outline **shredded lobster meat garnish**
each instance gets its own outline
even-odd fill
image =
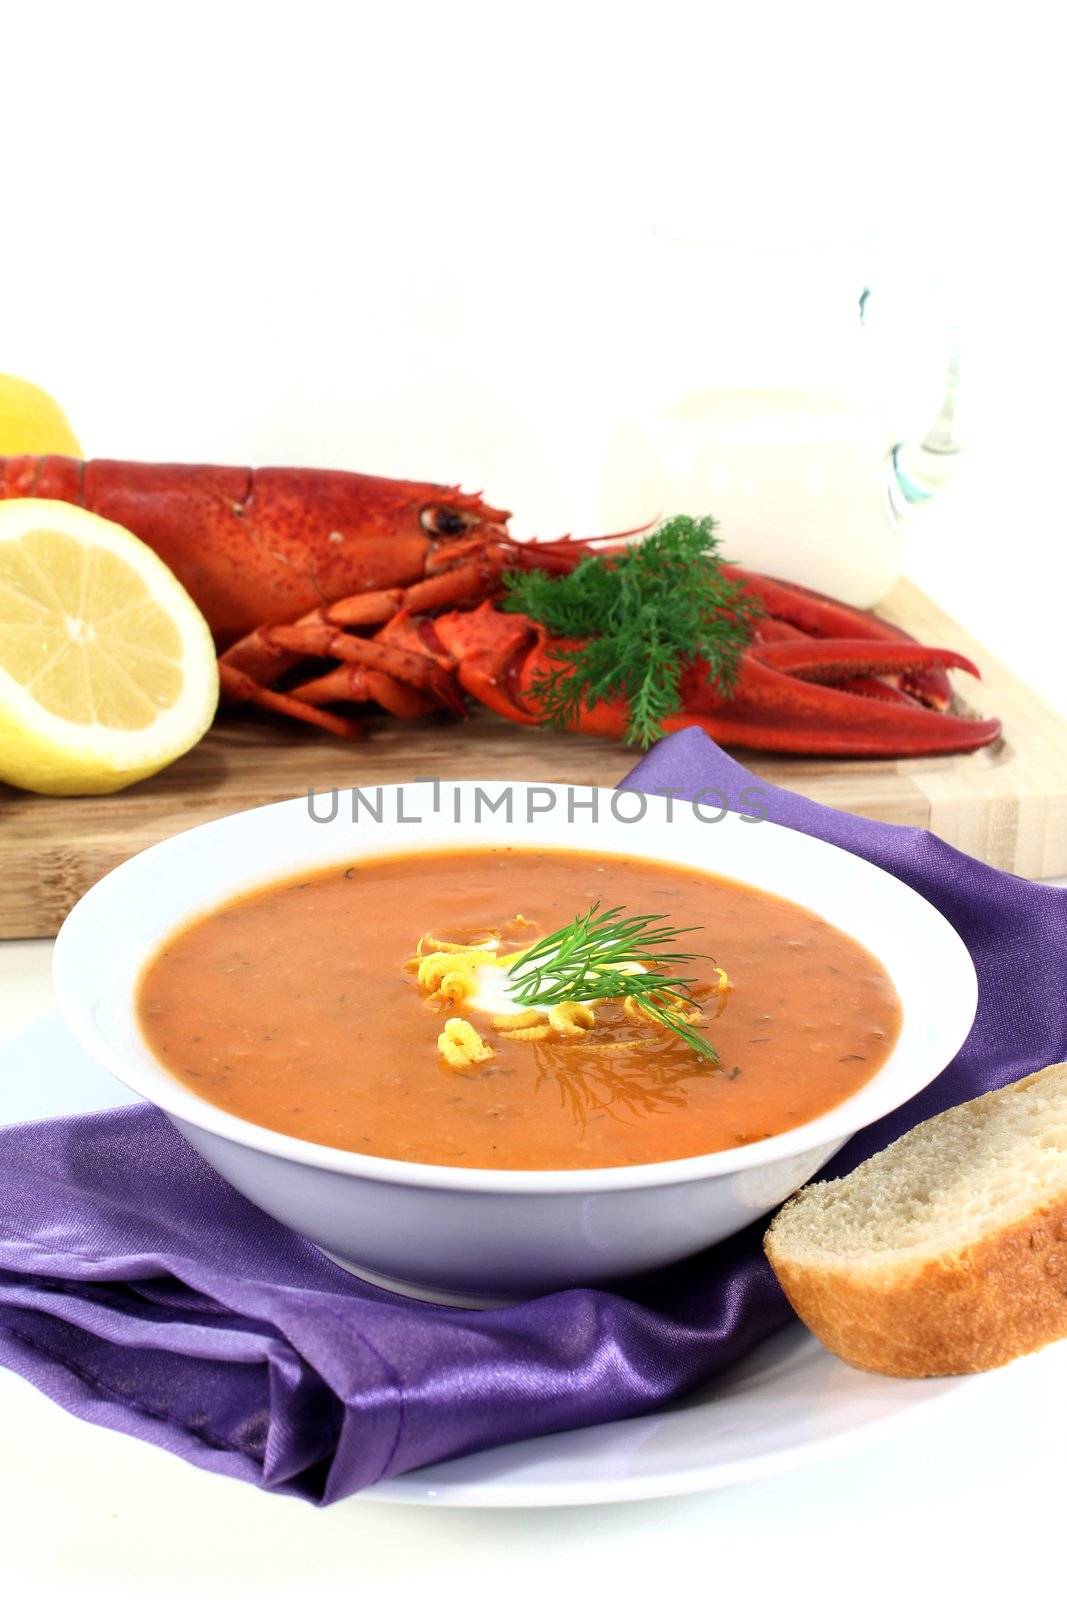
[[[548,1015],[553,1030],[565,1036],[574,1037],[579,1036],[595,1026],[596,1016],[592,1005],[579,1002],[563,1002],[551,1008]]]
[[[513,1013],[492,1015],[490,1019],[491,1024],[496,1031],[518,1039],[546,1038],[551,1032],[551,1028],[544,1014],[534,1009]]]
[[[420,938],[414,955],[405,963],[405,970],[413,974],[425,1003],[434,1010],[447,1008],[461,1013],[471,1006],[478,989],[478,969],[489,967],[506,969],[532,946],[515,946],[510,939],[534,926],[519,914],[500,931],[486,930],[478,942],[464,943],[428,932]],[[534,1042],[583,1038],[592,1043],[614,1043],[616,1048],[633,1048],[641,1041],[596,1040],[597,1008],[606,1002],[595,1000],[589,1002],[565,1001],[550,1007],[486,1013],[486,1022],[493,1031],[512,1040]],[[443,1065],[452,1070],[466,1073],[493,1059],[495,1053],[467,1016],[450,1017],[436,1040]],[[729,995],[729,980],[723,968],[715,967],[716,981],[692,985],[692,999],[669,996],[672,1013],[688,1022],[699,1022],[704,1014],[697,996],[718,997],[716,1016],[721,1015]],[[641,1027],[660,1028],[667,1026],[641,1007],[637,1001],[627,998],[621,1005],[627,1020]]]
[[[447,1021],[437,1041],[439,1050],[446,1064],[454,1071],[464,1072],[492,1058],[494,1053],[468,1021],[461,1018],[452,1018]]]
[[[455,1005],[473,996],[476,986],[475,971],[478,966],[495,963],[496,957],[489,951],[472,947],[464,950],[440,951],[421,957],[417,963],[417,981],[421,990],[430,998],[447,1001]]]
[[[435,953],[464,953],[472,949],[494,950],[499,942],[495,936],[489,935],[482,941],[473,940],[460,942],[446,940],[427,932],[420,939],[415,951],[418,957]]]

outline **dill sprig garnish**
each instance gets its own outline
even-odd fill
[[[518,1004],[549,1006],[571,1001],[582,1002],[631,998],[645,1014],[670,1030],[710,1063],[718,1063],[717,1051],[681,1014],[695,980],[663,970],[664,950],[682,935],[700,929],[671,927],[662,914],[625,916],[623,906],[601,911],[600,901],[520,954],[509,967],[510,989]],[[670,949],[669,960],[673,966],[699,959],[696,954]],[[625,970],[635,963],[652,970]]]
[[[724,573],[714,518],[672,517],[647,538],[617,553],[586,557],[571,573],[555,577],[542,570],[504,572],[504,610],[523,612],[567,644],[549,652],[556,664],[535,681],[530,691],[551,726],[573,726],[583,707],[624,696],[629,705],[628,741],[646,748],[660,736],[664,719],[683,710],[680,682],[683,671],[699,659],[706,663],[710,683],[727,696],[736,679],[740,658],[762,609],[758,601]]]

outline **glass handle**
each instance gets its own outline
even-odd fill
[[[958,326],[954,324],[949,331],[944,393],[940,409],[922,440],[900,442],[891,450],[888,479],[888,507],[890,519],[896,526],[916,508],[928,502],[949,477],[963,448],[959,427],[960,337]]]

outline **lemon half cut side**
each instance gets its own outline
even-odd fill
[[[0,779],[22,788],[57,795],[108,793],[155,773],[197,743],[211,722],[218,702],[218,672],[213,642],[205,620],[181,584],[148,546],[118,525],[65,502],[39,499],[0,501]]]

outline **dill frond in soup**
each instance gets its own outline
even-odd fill
[[[578,1169],[672,1160],[747,1144],[809,1121],[856,1091],[885,1061],[900,1027],[898,996],[881,964],[851,938],[801,907],[726,879],[642,860],[575,852],[496,848],[378,858],[284,882],[241,897],[181,930],[149,962],[139,988],[140,1025],[157,1059],[195,1094],[243,1118],[320,1144],[408,1161],[503,1169]]]

